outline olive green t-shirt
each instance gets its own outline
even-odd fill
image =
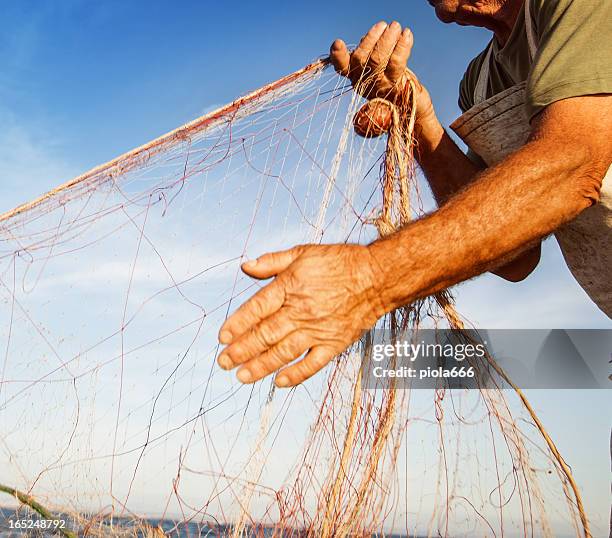
[[[530,0],[531,16],[538,51],[531,62],[523,12],[519,16],[508,41],[502,49],[493,37],[487,92],[488,98],[527,79],[526,110],[530,119],[548,105],[559,100],[572,97],[612,92],[612,0]],[[474,91],[482,65],[487,53],[488,45],[470,64],[460,84],[459,107],[465,112],[474,105]]]

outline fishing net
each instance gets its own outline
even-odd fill
[[[587,535],[587,522],[570,472],[521,393],[493,386],[479,390],[398,389],[391,378],[365,388],[362,374],[371,357],[372,337],[370,333],[311,380],[293,390],[275,390],[270,378],[247,387],[216,366],[218,329],[230,313],[262,286],[239,271],[243,260],[302,243],[370,242],[423,213],[424,208],[412,157],[412,109],[408,92],[404,109],[397,108],[388,136],[363,138],[353,132],[353,116],[364,101],[321,60],[89,172],[0,217],[0,334],[3,358],[0,373],[0,484],[20,505],[32,507],[35,501],[58,514],[71,514],[74,529],[91,534],[151,533],[156,524],[121,526],[153,515],[167,534],[242,536],[348,536],[390,533],[437,536],[553,536],[559,529]],[[465,328],[448,292],[393,313],[378,323],[394,338],[404,330],[421,326]],[[478,367],[496,367],[490,357]]]

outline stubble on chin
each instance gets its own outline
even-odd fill
[[[456,17],[459,6],[458,0],[428,0],[428,2],[435,10],[437,18],[446,23],[456,22]]]

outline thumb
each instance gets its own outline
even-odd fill
[[[259,279],[266,279],[277,275],[286,269],[304,252],[304,246],[299,246],[287,250],[265,254],[254,260],[247,261],[241,265],[243,272],[250,276]]]
[[[336,71],[341,75],[348,76],[349,72],[350,56],[345,43],[340,39],[336,39],[332,44],[330,50],[330,60]]]

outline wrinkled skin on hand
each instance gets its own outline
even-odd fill
[[[434,113],[430,95],[406,65],[413,46],[413,34],[408,28],[403,29],[396,20],[389,25],[382,21],[374,25],[362,39],[356,49],[350,54],[343,40],[338,39],[333,42],[330,51],[330,59],[337,72],[351,80],[354,89],[369,99],[377,97],[396,102],[402,94],[409,79],[412,79],[416,87],[417,121],[430,118]]]
[[[218,358],[219,365],[226,370],[238,368],[237,377],[242,383],[251,383],[279,370],[275,381],[278,387],[295,386],[312,376],[357,339],[389,310],[380,297],[380,271],[369,247],[354,245],[305,245],[281,252],[267,254],[243,265],[243,271],[254,278],[263,279],[274,277],[273,281],[263,288],[226,320],[219,333],[219,341],[227,346]],[[343,41],[337,39],[331,47],[331,60],[337,71],[350,79],[356,90],[368,98],[381,97],[393,101],[400,96],[410,75],[417,85],[417,120],[435,116],[429,95],[406,66],[412,47],[412,33],[395,22],[390,25],[382,22],[373,26],[353,53],[349,53]],[[288,365],[303,354],[307,354],[294,364]]]
[[[237,378],[244,383],[252,383],[282,368],[275,381],[278,387],[293,387],[313,375],[360,337],[364,331],[372,327],[385,312],[379,296],[376,265],[368,247],[356,245],[304,245],[285,251],[267,254],[242,266],[243,272],[257,279],[275,278],[261,289],[226,320],[219,332],[219,341],[227,346],[218,358],[219,365],[226,370],[238,367]],[[305,353],[300,361],[288,367],[284,367]]]

